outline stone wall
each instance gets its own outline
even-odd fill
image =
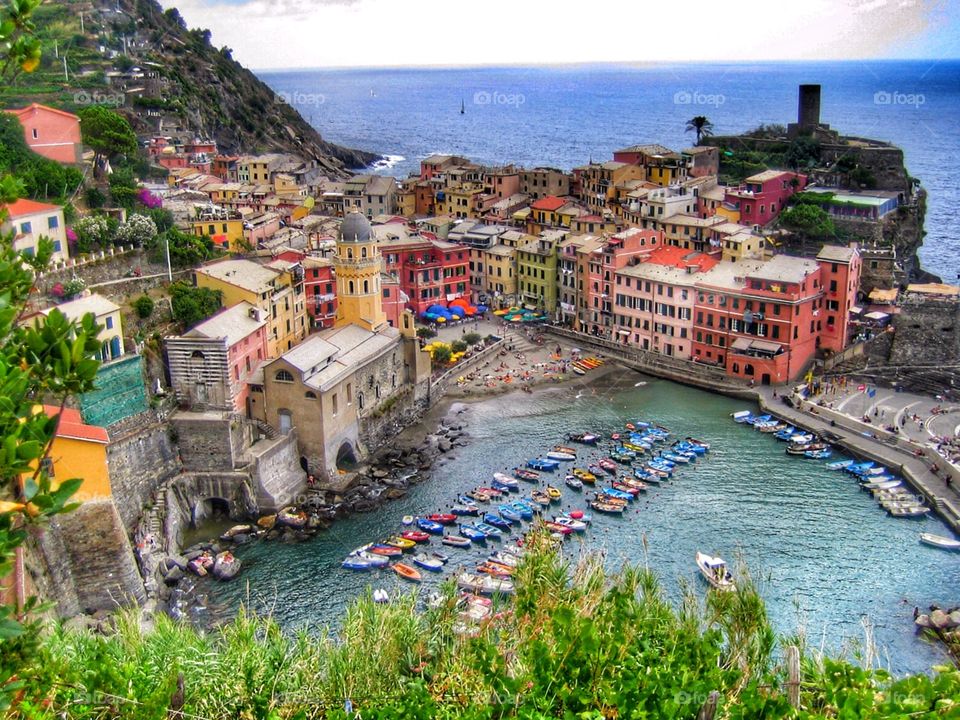
[[[124,527],[131,533],[153,491],[164,481],[180,472],[181,468],[177,448],[165,423],[156,422],[134,430],[123,436],[112,439],[107,451],[113,497]]]
[[[456,365],[449,370],[437,376],[432,382],[430,390],[430,401],[432,405],[441,400],[445,395],[451,383],[455,384],[458,377],[468,373],[498,353],[501,347],[502,338],[498,338],[493,344],[476,353],[468,359]]]
[[[290,434],[273,439],[262,440],[250,447],[250,453],[254,459],[251,466],[253,482],[260,511],[265,512],[275,511],[289,504],[297,504],[297,498],[301,497],[306,487],[306,475],[300,466],[298,445],[295,431]]]
[[[910,293],[902,301],[899,315],[894,316],[895,335],[890,354],[890,363],[894,365],[957,365],[960,361],[960,301],[956,298],[939,298]]]
[[[112,610],[119,606],[144,603],[145,597],[143,583],[138,570],[130,543],[119,514],[113,502],[106,500],[95,502],[86,502],[72,512],[60,516],[51,526],[50,531],[61,534],[78,607],[81,612],[90,613],[100,610]]]
[[[104,257],[92,256],[85,261],[78,260],[75,265],[69,265],[42,273],[38,278],[37,284],[40,292],[46,294],[57,283],[63,283],[75,277],[83,280],[87,287],[102,283],[132,277],[139,268],[141,276],[166,273],[166,263],[152,263],[143,247],[121,252],[117,251],[112,255],[106,253]]]
[[[239,417],[217,412],[192,412],[178,411],[171,416],[170,423],[174,431],[184,469],[192,471],[229,471],[250,461],[245,452],[252,442],[252,431],[248,423],[243,422]]]
[[[55,613],[61,617],[71,617],[80,613],[82,609],[79,603],[63,534],[55,522],[50,526],[32,531],[24,548],[24,562],[28,591],[32,589],[37,596],[55,604]]]
[[[226,501],[231,519],[254,519],[258,514],[256,495],[248,473],[244,472],[187,472],[171,480],[166,487],[166,504],[167,514],[164,525],[165,545],[169,548],[181,547],[184,530],[205,517],[203,504],[205,500],[216,498]]]

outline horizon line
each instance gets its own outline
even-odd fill
[[[593,60],[562,62],[470,63],[429,64],[423,63],[375,65],[331,65],[288,67],[249,67],[253,73],[267,72],[338,71],[367,70],[465,70],[534,68],[538,69],[557,68],[571,68],[593,66],[648,68],[682,65],[706,65],[801,64],[808,65],[828,63],[833,64],[844,64],[927,62],[935,64],[960,61],[960,55],[954,57],[862,58],[782,59],[722,60],[634,60]]]

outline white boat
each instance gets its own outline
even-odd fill
[[[953,551],[960,551],[960,540],[950,538],[929,533],[920,533],[920,540],[921,543],[942,549]]]
[[[696,554],[696,563],[702,575],[713,588],[722,591],[735,591],[736,587],[732,575],[728,569],[725,561],[719,557],[714,557],[698,551]]]
[[[732,413],[731,416],[735,422],[742,423],[747,423],[752,416],[752,412],[748,410],[745,410]]]
[[[575,455],[566,452],[558,451],[550,451],[546,453],[546,458],[553,460],[564,461],[572,461],[576,459]]]
[[[869,490],[887,490],[899,487],[903,484],[901,480],[888,480],[875,483],[866,483],[862,485],[863,488]]]
[[[374,602],[380,604],[384,604],[389,603],[389,595],[386,590],[382,589],[377,589],[373,591],[373,598]]]
[[[583,485],[582,481],[574,475],[567,475],[565,478],[565,482],[567,486],[573,489],[582,489]]]
[[[578,533],[583,532],[587,529],[587,525],[583,521],[577,520],[564,516],[559,516],[554,519],[555,523],[569,528]]]
[[[511,581],[487,575],[482,575],[465,572],[461,572],[456,579],[457,585],[462,589],[485,595],[502,594],[512,594],[514,590],[514,586]]]
[[[925,506],[917,505],[910,506],[892,506],[886,507],[888,513],[894,517],[904,517],[909,518],[922,517],[930,512],[930,508]]]
[[[401,521],[402,525],[409,526],[413,524],[415,520],[414,516],[410,515],[404,515]]]

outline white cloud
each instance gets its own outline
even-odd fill
[[[482,4],[464,4],[442,0],[252,0],[236,3],[207,0],[160,1],[167,7],[176,4],[189,26],[211,28],[215,44],[231,46],[237,59],[253,68],[416,65],[457,65],[789,59],[869,58],[889,55],[890,49],[928,31],[929,2],[886,0],[817,0],[773,4],[765,0],[695,0],[685,3],[640,4],[634,0],[605,0],[601,3],[489,0]]]

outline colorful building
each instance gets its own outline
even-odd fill
[[[107,458],[108,435],[105,428],[84,423],[79,411],[72,408],[44,405],[41,410],[50,417],[59,416],[56,433],[47,456],[41,460],[54,487],[69,479],[82,479],[82,484],[71,500],[79,502],[93,502],[110,499],[112,495]]]
[[[311,329],[332,328],[336,319],[337,307],[336,280],[332,261],[326,258],[304,257],[301,263],[304,269],[304,288],[307,312],[311,320]]]
[[[71,113],[36,103],[26,107],[6,111],[16,117],[22,126],[26,143],[37,154],[63,164],[79,164],[82,159],[82,143],[79,117]]]
[[[359,326],[369,331],[376,331],[387,325],[382,305],[381,275],[383,267],[380,251],[368,220],[359,211],[347,214],[341,224],[337,252],[333,264],[335,274],[338,299],[334,327],[349,325]]]
[[[550,196],[563,197],[571,195],[571,179],[569,174],[557,169],[540,167],[531,169],[524,169],[520,171],[520,192],[535,200]]]
[[[726,189],[725,203],[735,209],[739,217],[734,219],[742,224],[763,226],[775,219],[786,205],[788,199],[795,193],[804,189],[807,179],[805,175],[779,170],[767,170],[747,178],[742,186]]]
[[[107,362],[121,358],[124,353],[124,348],[122,320],[119,306],[99,294],[91,294],[80,298],[57,305],[56,309],[63,313],[69,320],[80,321],[87,314],[93,314],[97,323],[101,328],[98,338],[101,344],[99,359],[103,362]],[[46,316],[55,308],[49,308],[42,311]]]
[[[194,409],[219,409],[248,414],[248,382],[257,368],[268,357],[267,336],[267,324],[264,311],[248,302],[243,301],[221,311],[180,336],[167,337],[164,341],[171,384],[180,404]]]
[[[246,302],[264,311],[267,322],[267,337],[268,357],[276,357],[300,342],[307,335],[303,274],[303,270],[299,263],[279,260],[264,266],[246,259],[227,259],[217,261],[199,268],[195,272],[196,286],[221,291],[224,307],[230,307],[242,302]]]
[[[531,309],[537,309],[547,313],[555,313],[557,306],[557,277],[558,255],[560,243],[566,236],[567,232],[556,230],[549,230],[543,232],[537,239],[517,249],[517,302]]]
[[[851,333],[850,321],[852,312],[857,303],[862,265],[862,261],[859,251],[855,245],[848,247],[824,245],[816,258],[820,265],[822,282],[826,294],[821,314],[824,322],[819,344],[820,348],[840,353],[847,346]]]
[[[8,212],[0,227],[0,232],[14,234],[13,246],[16,251],[35,256],[41,237],[48,237],[53,245],[52,261],[63,262],[69,258],[69,251],[64,223],[63,211],[60,206],[26,199],[20,199],[2,207]]]

